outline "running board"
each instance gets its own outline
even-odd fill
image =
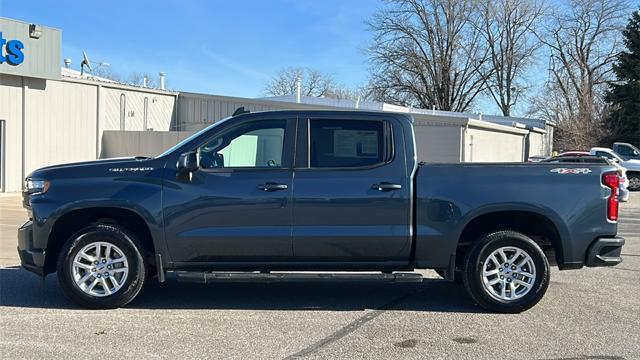
[[[176,271],[172,272],[178,281],[183,282],[200,283],[229,282],[296,282],[319,281],[375,281],[400,282],[404,283],[413,282],[422,282],[423,277],[420,273],[408,272],[384,273],[324,273],[302,272],[274,272],[270,273],[252,272],[198,272]]]

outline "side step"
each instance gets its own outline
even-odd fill
[[[422,282],[423,277],[420,273],[408,272],[384,273],[329,273],[323,272],[319,273],[313,272],[273,272],[269,273],[259,272],[200,272],[176,271],[172,272],[178,281],[183,282],[199,283],[230,282],[296,282],[319,281],[375,281],[400,282],[404,283],[411,282]]]

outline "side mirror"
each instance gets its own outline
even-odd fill
[[[178,172],[183,173],[196,171],[198,168],[198,159],[197,154],[194,150],[190,152],[187,152],[180,155],[178,160],[177,165]]]

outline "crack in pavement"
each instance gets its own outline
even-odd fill
[[[640,272],[640,269],[634,269],[619,267],[613,267],[610,269],[615,270],[620,270],[636,272]]]
[[[308,356],[356,331],[365,324],[373,320],[394,307],[401,302],[417,294],[425,288],[422,286],[415,290],[394,299],[358,318],[336,331],[330,335],[299,351],[284,358],[284,360],[289,360],[296,359]]]

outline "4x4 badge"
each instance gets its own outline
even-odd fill
[[[555,168],[551,170],[550,171],[550,172],[554,172],[560,174],[587,174],[593,172],[588,168]]]

